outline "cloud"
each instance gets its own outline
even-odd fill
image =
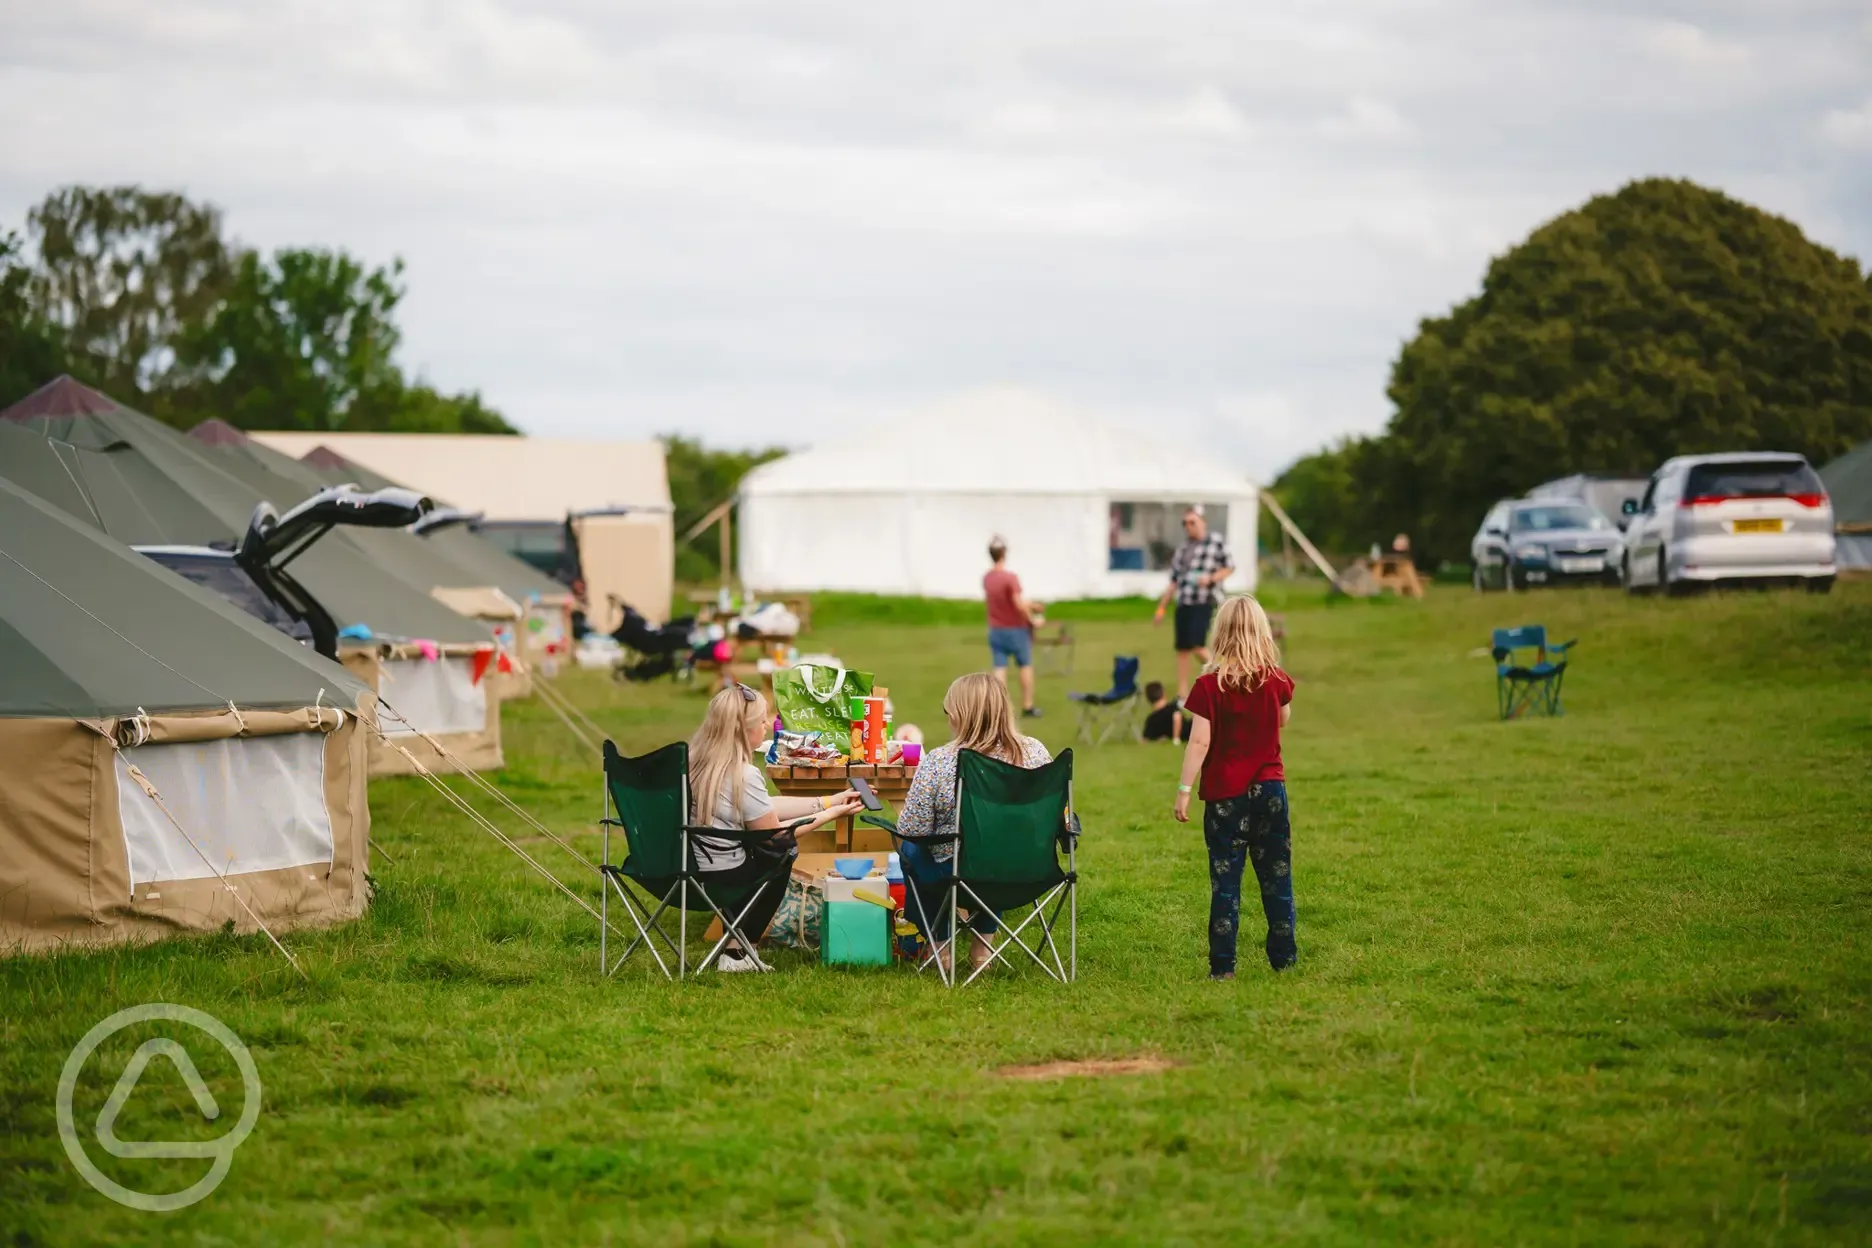
[[[1337,435],[1381,427],[1388,366],[1418,320],[1473,294],[1487,261],[1545,219],[1639,175],[1694,176],[1792,217],[1833,247],[1872,255],[1872,211],[1858,154],[1872,142],[1872,27],[1826,1],[1319,0],[1303,5],[1194,0],[1166,7],[1079,0],[882,7],[853,0],[638,0],[470,0],[62,1],[0,12],[0,225],[15,225],[51,187],[73,180],[177,186],[224,206],[231,230],[255,246],[319,243],[406,262],[405,359],[441,386],[475,388],[527,429],[627,436],[683,428],[723,442],[798,444],[984,384],[1023,384],[1208,447],[1261,477]]]
[[[1855,108],[1829,110],[1822,118],[1820,132],[1830,144],[1853,151],[1872,151],[1872,98]]]

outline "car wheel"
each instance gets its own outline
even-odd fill
[[[1508,589],[1518,591],[1524,591],[1528,589],[1529,583],[1526,579],[1524,574],[1517,564],[1511,561],[1506,565],[1505,576],[1505,584]]]
[[[1834,586],[1834,577],[1820,577],[1818,578],[1809,578],[1806,582],[1805,587],[1809,593],[1820,594],[1829,594]]]

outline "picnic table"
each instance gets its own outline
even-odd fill
[[[853,777],[866,779],[878,796],[885,801],[898,805],[907,797],[917,768],[900,764],[844,764],[825,767],[776,765],[765,768],[779,794],[794,796],[822,796],[846,791]],[[831,852],[888,853],[892,847],[889,834],[882,829],[857,824],[854,818],[844,818],[833,824],[798,836],[801,852]]]

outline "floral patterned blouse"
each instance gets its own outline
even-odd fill
[[[958,830],[955,803],[958,755],[958,746],[947,744],[925,752],[899,814],[898,829],[901,835],[953,835]],[[1036,739],[1022,736],[1022,768],[1038,768],[1052,760],[1046,747]],[[954,856],[954,842],[929,846],[930,857],[937,861],[947,861]]]

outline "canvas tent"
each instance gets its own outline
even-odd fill
[[[907,418],[884,422],[753,469],[740,485],[740,576],[752,592],[840,590],[955,598],[980,597],[989,538],[1002,535],[1028,595],[1042,601],[1160,593],[1186,505],[1198,502],[1229,543],[1238,564],[1230,588],[1254,585],[1258,494],[1250,480],[1197,451],[1170,446],[1027,391],[999,390],[970,394]]]
[[[671,604],[674,558],[673,517],[663,448],[656,442],[561,439],[488,435],[268,433],[255,433],[255,439],[297,458],[319,447],[452,506],[485,514],[481,529],[488,538],[509,542],[516,553],[537,540],[556,554],[564,548],[567,527],[576,540],[592,625],[608,631],[618,616],[608,600],[614,595],[656,620],[667,618]]]
[[[172,932],[255,927],[228,887],[272,930],[355,918],[366,905],[366,743],[375,709],[371,691],[341,668],[19,487],[0,480],[0,820],[0,951],[147,940]]]
[[[1823,466],[1819,471],[1832,505],[1837,539],[1836,562],[1842,572],[1861,574],[1872,573],[1872,439]]]
[[[245,479],[198,441],[63,377],[0,413],[0,476],[53,501],[127,545],[200,545],[237,540],[259,501],[288,506],[300,499],[269,497],[272,488],[298,489],[251,473]],[[328,534],[292,564],[292,572],[343,626],[363,625],[373,638],[344,643],[340,658],[384,698],[384,730],[433,768],[447,766],[423,738],[433,737],[468,766],[480,771],[500,767],[499,697],[483,680],[494,645],[487,626],[456,613],[374,561],[349,531]],[[402,752],[372,736],[371,774],[394,774],[413,770]],[[33,435],[52,441],[48,453],[30,453],[14,448]]]

